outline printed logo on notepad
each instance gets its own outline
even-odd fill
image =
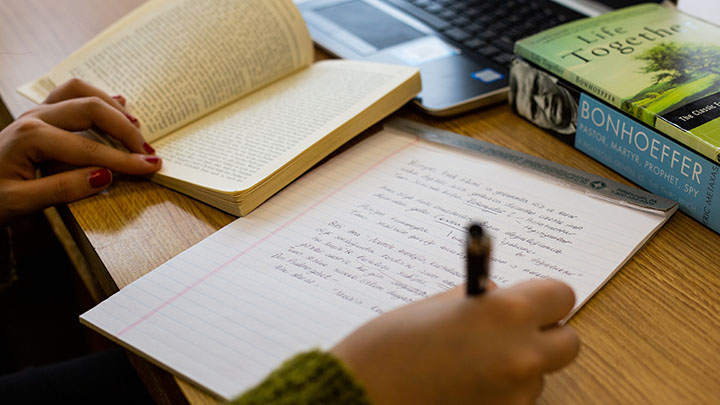
[[[475,79],[479,80],[485,83],[490,83],[502,79],[504,75],[490,68],[488,68],[472,73],[471,76]]]

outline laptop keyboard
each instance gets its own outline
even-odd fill
[[[471,50],[508,68],[511,60],[515,41],[548,28],[583,17],[584,16],[548,0],[385,0],[419,19],[453,42]]]

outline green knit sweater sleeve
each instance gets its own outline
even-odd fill
[[[240,405],[269,404],[345,404],[349,405],[362,404],[370,404],[362,387],[354,380],[346,366],[331,354],[317,350],[301,353],[286,361],[258,385],[230,403]]]

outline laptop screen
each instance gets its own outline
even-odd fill
[[[355,0],[332,5],[327,7],[315,9],[316,13],[321,15],[379,50],[426,36],[427,34],[423,33],[395,18],[385,13],[363,1]]]

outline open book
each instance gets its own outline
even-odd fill
[[[82,322],[227,400],[258,383],[269,372],[294,353],[315,347],[330,348],[355,328],[384,312],[464,283],[466,226],[472,221],[481,221],[494,243],[490,262],[492,279],[501,287],[534,278],[554,278],[570,284],[577,298],[574,314],[662,226],[677,208],[676,203],[631,187],[514,151],[406,121],[392,121],[389,128],[367,138],[299,179],[248,216],[240,218],[131,284],[80,317]]]
[[[291,0],[151,0],[116,23],[61,63],[45,76],[20,88],[20,93],[40,103],[53,88],[71,78],[81,78],[111,94],[123,94],[128,100],[130,112],[140,119],[143,134],[164,161],[162,170],[153,176],[154,181],[194,197],[235,215],[245,215],[341,145],[413,98],[420,90],[420,73],[416,68],[347,61],[326,61],[312,64],[314,53],[312,42],[300,13]]]

